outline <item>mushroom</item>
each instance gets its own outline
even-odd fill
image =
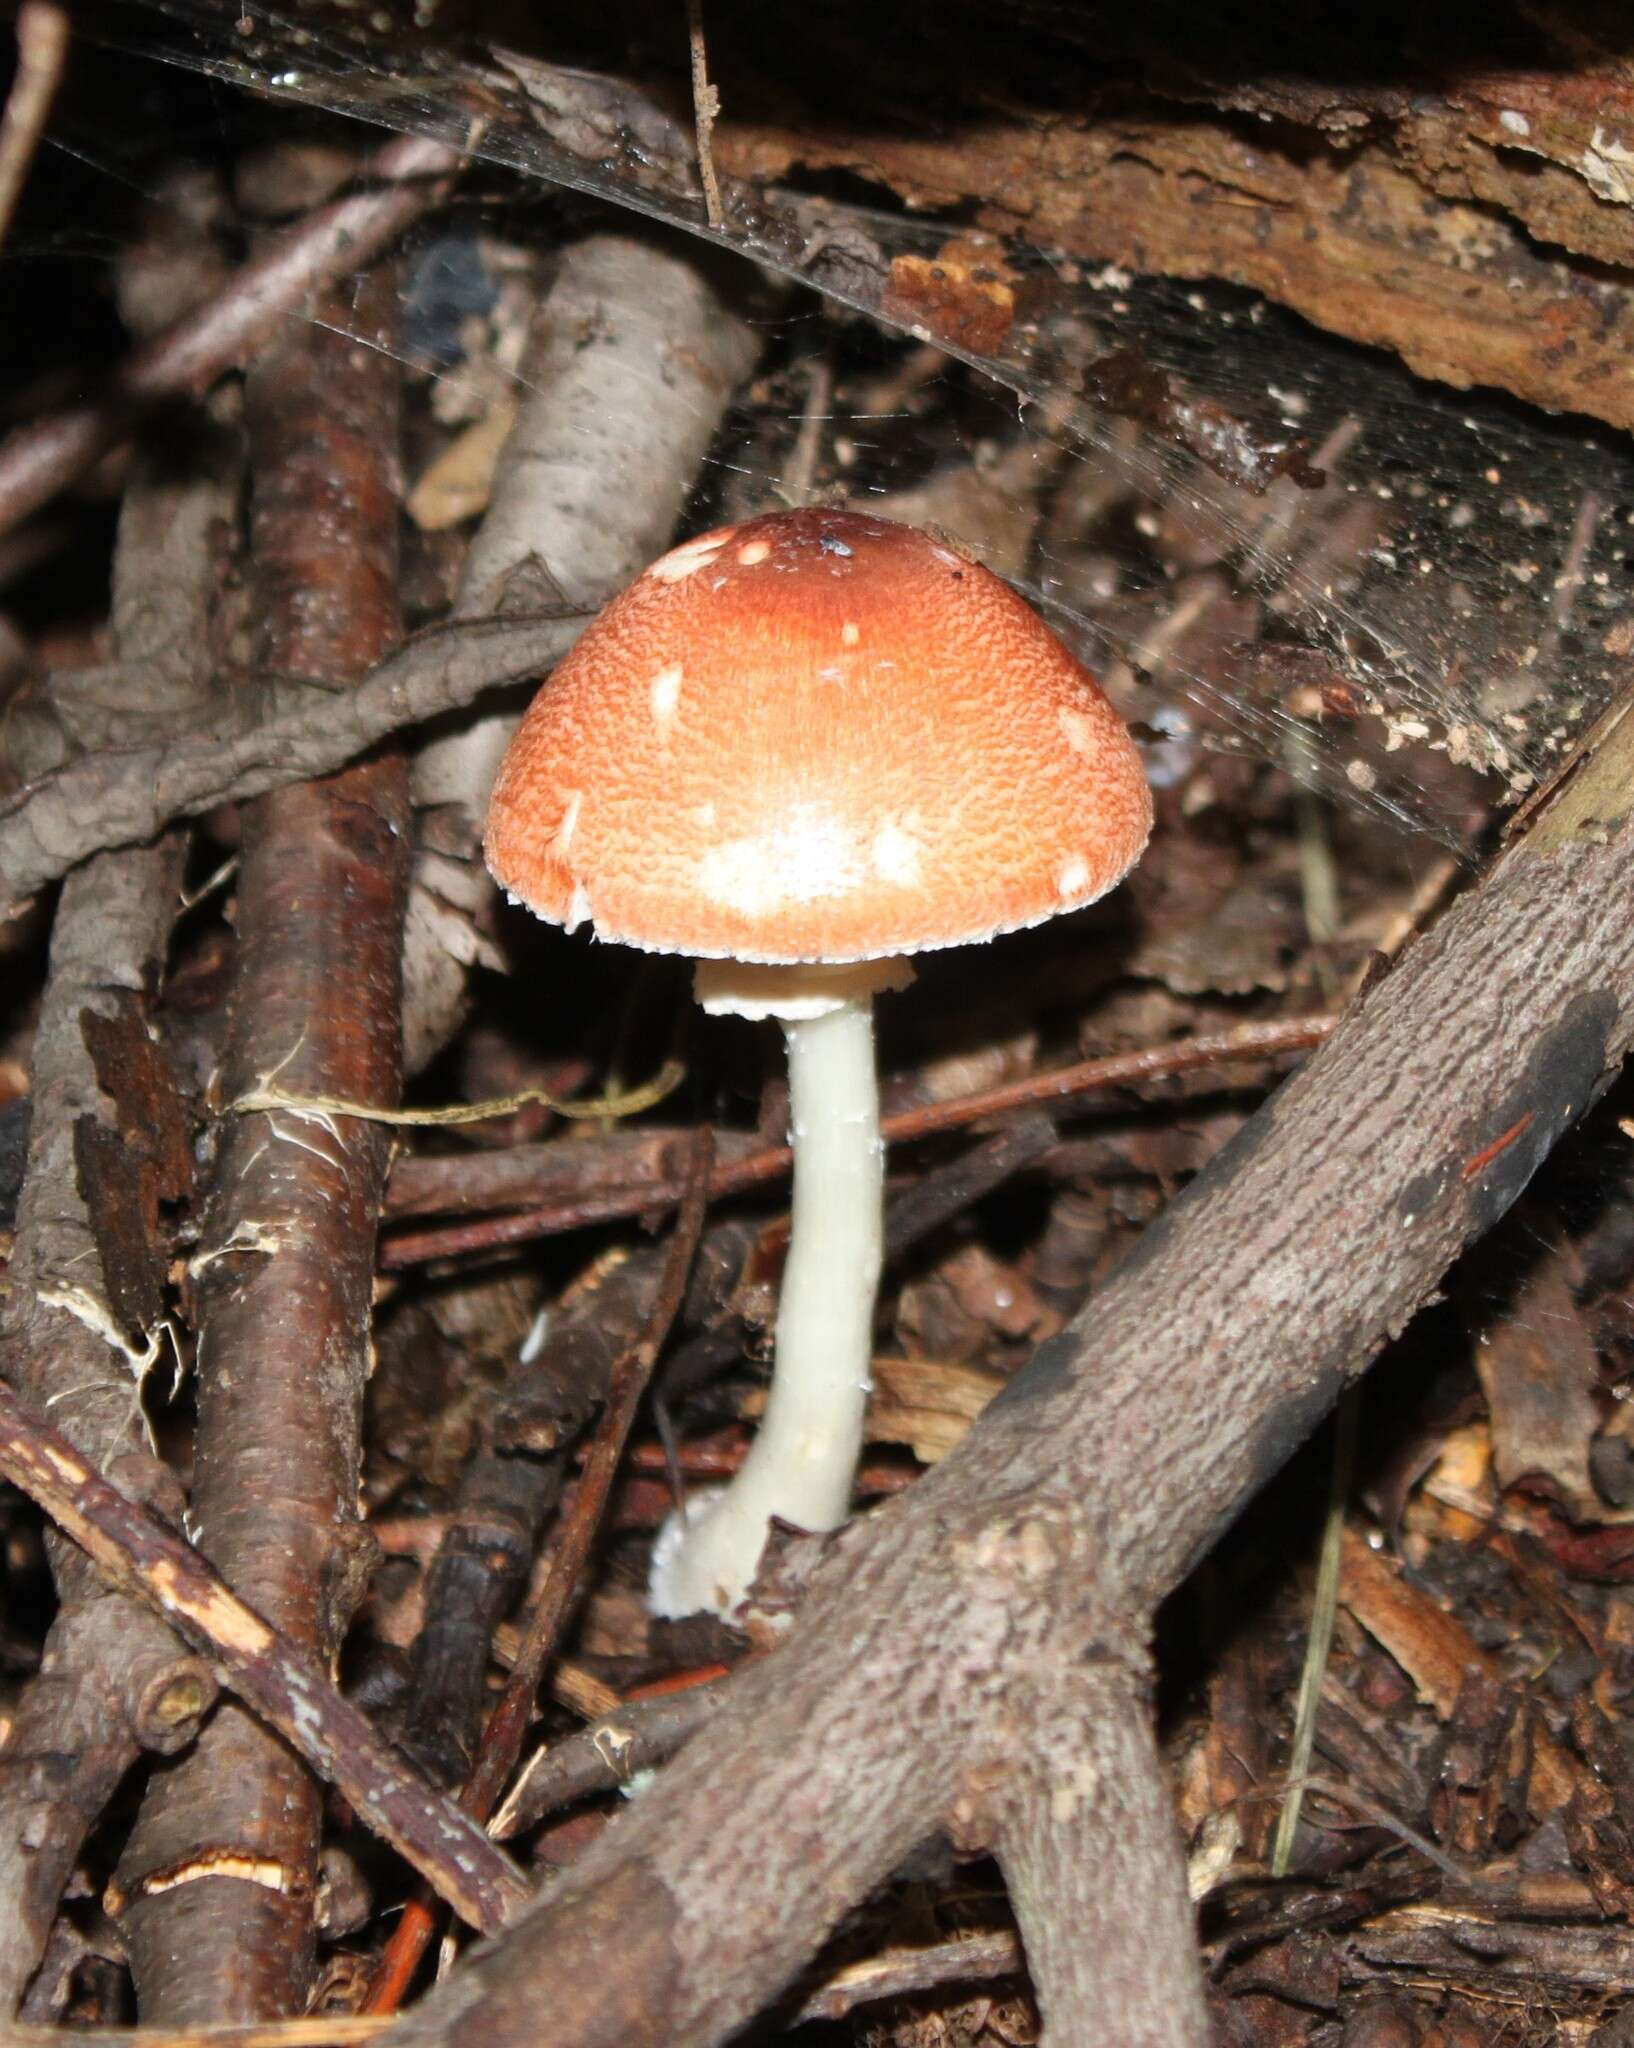
[[[752,1579],[772,1517],[818,1532],[845,1521],[862,1440],[880,1259],[883,1173],[872,1034],[872,996],[911,979],[904,954],[986,940],[1090,903],[1113,887],[1140,856],[1151,826],[1151,800],[1132,739],[1093,677],[1004,582],[932,535],[849,510],[808,507],[704,533],[663,556],[600,613],[534,699],[500,768],[488,816],[487,861],[512,899],[569,930],[588,924],[600,939],[691,956],[704,1009],[781,1020],[788,1042],[794,1181],[792,1234],[777,1317],[773,1381],[763,1420],[740,1473],[717,1496],[694,1500],[659,1538],[650,1596],[659,1613],[731,1612]]]

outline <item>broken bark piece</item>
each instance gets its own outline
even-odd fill
[[[424,1622],[412,1645],[399,1746],[440,1786],[458,1785],[468,1775],[474,1755],[494,1628],[509,1613],[526,1584],[540,1528],[561,1497],[561,1463],[525,1453],[502,1453],[480,1449],[462,1475],[454,1512],[424,1581]]]
[[[1569,1243],[1555,1231],[1539,1232],[1540,1248],[1501,1312],[1495,1315],[1473,1353],[1490,1414],[1495,1472],[1500,1487],[1523,1486],[1553,1495],[1569,1521],[1591,1525],[1613,1518],[1593,1478],[1592,1455],[1603,1412],[1598,1351],[1576,1299],[1577,1264]]]
[[[1387,1558],[1372,1549],[1354,1530],[1345,1530],[1339,1599],[1409,1674],[1422,1697],[1443,1721],[1454,1716],[1467,1683],[1473,1678],[1502,1692],[1507,1688],[1499,1662],[1476,1644],[1460,1622],[1407,1581]],[[1571,1797],[1582,1773],[1541,1728],[1535,1734],[1527,1802],[1538,1817],[1558,1809]]]
[[[115,1130],[88,1113],[76,1120],[74,1142],[78,1182],[98,1248],[105,1290],[128,1335],[138,1344],[163,1318],[171,1243],[162,1212],[188,1202],[195,1180],[191,1118],[172,1067],[132,1000],[107,1013],[88,1007],[80,1014],[81,1029],[101,1090],[113,1106]]]
[[[893,260],[884,285],[881,309],[885,316],[922,340],[966,351],[993,355],[1003,346],[1017,311],[1016,275],[996,242],[972,237],[951,239],[933,258],[904,253]]]
[[[1436,1835],[1462,1864],[1482,1862],[1512,1848],[1525,1828],[1532,1761],[1533,1716],[1530,1705],[1507,1680],[1473,1668],[1464,1677],[1441,1743],[1437,1779],[1429,1798],[1429,1814]]]
[[[1616,1723],[1581,1695],[1573,1707],[1572,1732],[1575,1744],[1593,1773],[1581,1781],[1564,1811],[1565,1830],[1575,1863],[1587,1876],[1600,1907],[1607,1916],[1627,1921],[1634,1913],[1634,1775]]]

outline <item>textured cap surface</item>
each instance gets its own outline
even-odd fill
[[[546,919],[650,950],[771,962],[855,960],[980,940],[1084,905],[1109,890],[1138,858],[1150,830],[1151,800],[1132,739],[1090,674],[1001,579],[918,530],[849,511],[817,508],[775,514],[694,538],[653,564],[591,624],[530,705],[497,777],[487,828],[487,860],[505,890]]]

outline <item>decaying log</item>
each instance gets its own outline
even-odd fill
[[[375,1237],[389,1138],[381,1125],[290,1111],[226,1117],[199,1248],[189,1267],[198,1307],[198,1428],[191,1516],[199,1547],[262,1616],[303,1649],[332,1656],[363,1588],[371,1549],[358,1517],[361,1404],[368,1366]],[[389,756],[262,799],[245,813],[238,890],[238,949],[221,1086],[228,1103],[268,1085],[390,1108],[400,1091],[400,967],[409,824],[406,762]],[[263,657],[269,666],[346,687],[397,638],[398,372],[389,347],[396,279],[384,271],[261,353],[247,382],[253,554],[260,583]],[[303,2009],[311,1980],[322,1789],[303,1763],[248,1713],[223,1707],[189,1755],[152,1780],[118,1872],[131,1964],[144,2014],[169,2021],[264,2018]]]
[[[1094,1845],[1097,1799],[1115,1801],[1146,1837],[1139,1880],[1119,1862],[1127,1898],[1146,1903],[1174,1858],[1166,1805],[1130,1782],[1143,1767],[1124,1720],[1073,1723],[1077,1747],[1033,1748],[1040,1717],[1088,1672],[1115,1690],[1143,1687],[1150,1613],[1433,1288],[1457,1251],[1496,1222],[1613,1071],[1634,1035],[1634,740],[1627,720],[1531,833],[1356,1005],[1327,1046],[1261,1110],[1161,1218],[1086,1312],[1040,1350],[954,1453],[911,1490],[836,1538],[784,1646],[735,1678],[723,1710],[510,1933],[482,1950],[390,2035],[395,2048],[428,2048],[479,2034],[494,2048],[531,2041],[538,2011],[552,2010],[559,2044],[719,2042],[787,1982],[844,1910],[885,1877],[915,1842],[968,1807],[1002,1847],[1005,1756],[1082,1801],[1082,1844]],[[1142,1973],[1101,1983],[1092,2010],[1056,2011],[1057,2040],[1115,2039],[1136,2048],[1197,2048],[1204,2038],[1195,1963],[1175,1912],[1152,1924]],[[1022,1868],[1030,1938],[1047,1958],[1066,1937]],[[1083,1980],[1046,1964],[1051,1981],[1084,1998]]]
[[[1179,278],[1222,278],[1260,291],[1334,333],[1394,350],[1415,372],[1464,388],[1488,384],[1552,410],[1572,409],[1623,427],[1634,423],[1634,406],[1615,369],[1634,336],[1634,290],[1621,278],[1536,247],[1523,227],[1503,221],[1482,201],[1434,200],[1387,146],[1323,147],[1323,139],[1173,108],[1140,105],[1093,117],[1036,110],[926,138],[879,131],[857,135],[719,128],[716,154],[732,170],[776,179],[797,165],[845,168],[884,182],[921,207],[979,203],[981,225],[1086,259]],[[1604,206],[1587,183],[1580,184],[1579,215]],[[1425,233],[1426,209],[1435,210],[1435,232]]]
[[[1147,274],[1228,279],[1257,289],[1331,332],[1392,349],[1414,368],[1460,387],[1489,384],[1541,405],[1630,425],[1634,411],[1615,369],[1634,324],[1634,212],[1625,141],[1634,117],[1623,59],[1516,5],[1474,54],[1415,13],[1395,26],[1371,13],[1352,47],[1330,12],[1303,50],[1281,16],[1257,47],[1249,17],[1186,8],[1182,51],[1172,25],[1057,12],[1044,90],[1035,40],[975,6],[937,9],[935,28],[893,45],[886,22],[839,27],[823,9],[764,34],[752,18],[711,39],[711,70],[722,99],[710,146],[723,187],[726,238],[960,350],[996,354],[1019,311],[1013,293],[968,286],[955,245],[939,276],[932,256],[887,256],[860,225],[825,230],[821,207],[791,197],[791,175],[841,171],[886,188],[919,213],[970,207],[988,233]],[[695,132],[663,85],[557,65],[531,52],[496,48],[480,76],[488,89],[521,96],[526,124],[546,138],[545,171],[607,187],[606,165],[633,157],[622,197],[699,218]],[[1490,59],[1506,38],[1524,54],[1508,65]],[[1378,51],[1401,51],[1389,77],[1378,80]]]

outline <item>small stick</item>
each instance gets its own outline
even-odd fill
[[[688,0],[690,60],[699,171],[709,228],[718,232],[724,228],[725,216],[712,154],[713,127],[720,111],[720,96],[708,77],[706,46],[702,18],[701,0]]]
[[[189,1646],[207,1656],[230,1688],[289,1742],[319,1776],[339,1789],[366,1825],[397,1849],[465,1921],[486,1933],[502,1927],[531,1896],[530,1887],[479,1826],[420,1780],[356,1709],[335,1691],[321,1662],[281,1638],[235,1593],[197,1551],[103,1478],[60,1434],[28,1413],[9,1385],[0,1381],[0,1475],[33,1498],[121,1590],[134,1594],[158,1611]]]
[[[49,0],[25,0],[18,12],[16,26],[17,66],[0,125],[0,243],[4,240],[64,70],[70,28],[65,12]]]
[[[1168,1045],[1115,1054],[1038,1074],[984,1091],[902,1112],[881,1122],[887,1143],[903,1143],[962,1127],[988,1117],[1143,1080],[1172,1076],[1238,1058],[1269,1056],[1311,1049],[1331,1034],[1336,1018],[1317,1015],[1241,1025],[1220,1033],[1203,1034]],[[400,1270],[434,1259],[490,1249],[596,1223],[662,1210],[681,1201],[683,1186],[671,1181],[617,1185],[516,1213],[397,1236],[382,1245],[381,1264],[385,1270]],[[791,1170],[792,1154],[785,1146],[754,1153],[715,1172],[709,1191],[712,1200],[785,1177]]]
[[[605,1408],[548,1571],[522,1627],[519,1648],[504,1691],[484,1731],[474,1769],[461,1794],[460,1809],[479,1823],[488,1821],[513,1770],[535,1708],[539,1687],[602,1520],[635,1414],[680,1308],[710,1201],[713,1136],[706,1125],[697,1133],[678,1218],[657,1297],[643,1334],[613,1365]],[[423,1896],[410,1903],[383,1955],[362,2009],[371,2015],[396,2010],[434,1933],[436,1919]]]
[[[360,189],[323,208],[247,264],[215,298],[131,354],[100,395],[22,427],[0,444],[0,533],[9,530],[55,495],[128,434],[138,414],[160,401],[200,392],[248,353],[316,289],[363,267],[419,215],[440,201],[464,158],[459,150],[431,139],[407,135],[387,145],[364,166]]]
[[[814,501],[816,476],[822,450],[825,427],[831,423],[834,391],[834,369],[831,357],[825,354],[814,359],[808,374],[808,388],[795,445],[778,494],[789,507],[803,507]]]
[[[1040,1158],[1056,1144],[1057,1134],[1052,1118],[1037,1111],[931,1171],[889,1202],[885,1219],[885,1252],[887,1261],[897,1259],[917,1242],[959,1215]]]
[[[492,1831],[503,1841],[527,1831],[547,1815],[580,1799],[628,1782],[637,1772],[668,1760],[716,1711],[722,1698],[724,1674],[680,1691],[630,1699],[598,1721],[535,1753],[496,1813]]]

